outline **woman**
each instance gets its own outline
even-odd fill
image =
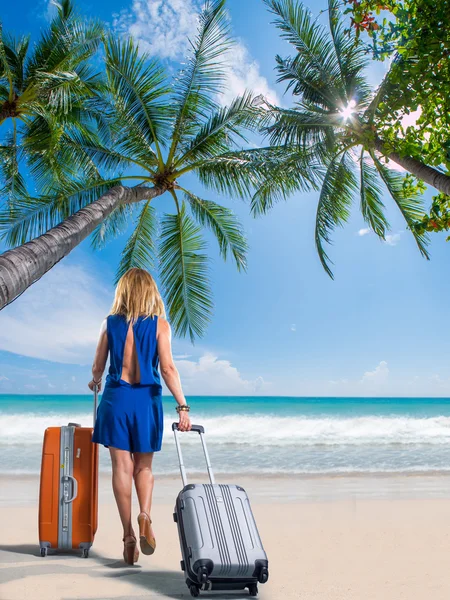
[[[182,389],[178,372],[174,364],[171,349],[171,329],[165,318],[164,305],[154,280],[148,272],[142,269],[132,268],[123,275],[118,283],[110,315],[103,321],[92,370],[93,377],[88,385],[92,391],[96,385],[100,391],[108,353],[110,354],[110,366],[97,416],[92,440],[109,448],[112,464],[112,481],[114,493],[123,527],[124,557],[125,562],[132,565],[138,560],[139,554],[135,533],[131,521],[131,502],[133,477],[140,507],[138,519],[141,552],[147,555],[153,554],[156,544],[150,516],[154,478],[152,471],[153,454],[161,449],[163,426],[162,389],[158,368],[159,363],[164,381],[178,404],[176,408],[179,414],[179,431],[188,431],[191,427],[186,401]]]

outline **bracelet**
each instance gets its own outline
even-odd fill
[[[186,404],[183,405],[178,405],[176,408],[176,410],[178,413],[186,411],[187,412],[189,412],[191,407]]]
[[[96,379],[92,378],[92,381],[95,385],[99,385],[101,383],[102,379],[102,377],[98,380],[100,381],[96,381],[94,380]]]

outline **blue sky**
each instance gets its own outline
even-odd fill
[[[335,281],[331,281],[322,269],[314,248],[314,225],[317,194],[299,194],[276,206],[268,216],[253,220],[245,203],[208,194],[193,178],[188,181],[192,189],[204,197],[220,201],[234,209],[244,225],[250,243],[248,273],[239,275],[231,263],[222,263],[213,239],[208,236],[215,314],[206,336],[193,346],[186,340],[174,340],[174,352],[187,394],[348,395],[364,396],[383,395],[449,396],[450,382],[448,371],[450,348],[446,327],[446,301],[449,296],[448,263],[450,248],[443,235],[432,236],[431,261],[427,262],[420,255],[397,210],[386,197],[392,230],[387,243],[382,243],[371,232],[361,236],[365,227],[356,202],[350,223],[335,234],[331,255],[334,261]],[[8,393],[85,393],[99,327],[112,302],[114,272],[127,237],[126,233],[100,252],[92,252],[88,240],[0,315],[0,391]],[[185,51],[187,35],[194,35],[196,0],[112,0],[77,3],[83,14],[97,16],[114,27],[118,34],[132,32],[146,49],[175,70]],[[233,29],[237,42],[227,93],[230,98],[248,87],[286,105],[290,100],[275,80],[274,55],[290,53],[287,45],[281,41],[261,0],[229,0]],[[47,3],[18,0],[13,9],[2,9],[2,20],[6,31],[37,34],[52,10]],[[369,78],[375,83],[382,74],[383,65],[372,65]],[[154,203],[160,209],[168,205],[166,195]],[[314,3],[313,10],[316,15],[324,3]],[[432,196],[427,191],[426,204]]]

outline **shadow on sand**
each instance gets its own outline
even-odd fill
[[[102,556],[92,550],[88,559],[82,559],[79,553],[73,551],[49,553],[47,557],[41,558],[38,544],[21,544],[17,545],[0,545],[0,562],[4,565],[11,561],[11,566],[0,570],[0,583],[7,583],[24,577],[24,567],[17,563],[26,562],[26,576],[75,575],[87,575],[94,578],[113,579],[127,578],[128,583],[136,587],[136,598],[142,598],[142,589],[149,593],[149,600],[153,598],[167,598],[175,600],[190,598],[190,593],[185,583],[184,576],[181,571],[144,569],[138,564],[132,567],[124,565],[123,561]],[[201,592],[201,598],[223,600],[245,600],[249,598],[248,591],[236,592]],[[62,563],[58,558],[65,558],[72,557],[75,562],[72,566],[69,562]],[[130,600],[134,597],[132,593],[125,597],[114,597],[114,600]],[[111,600],[110,597],[98,597],[94,600]],[[75,600],[75,598],[68,596],[61,600]]]

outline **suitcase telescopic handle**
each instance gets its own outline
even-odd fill
[[[207,468],[208,473],[211,484],[214,485],[215,481],[210,462],[209,456],[206,445],[204,434],[204,427],[200,425],[192,425],[190,431],[193,431],[199,433],[201,441],[206,462]],[[174,433],[175,442],[178,456],[180,470],[183,486],[187,486],[187,478],[182,455],[179,439],[179,434],[178,423],[174,422],[172,425],[172,429]]]
[[[96,419],[97,415],[98,397],[98,386],[94,384],[94,400],[93,419],[93,425],[95,428]]]
[[[204,427],[200,425],[196,425],[192,424],[191,427],[190,431],[198,432],[199,433],[204,434]],[[172,424],[172,429],[173,431],[178,430],[178,427],[179,423],[175,422],[173,423]]]

